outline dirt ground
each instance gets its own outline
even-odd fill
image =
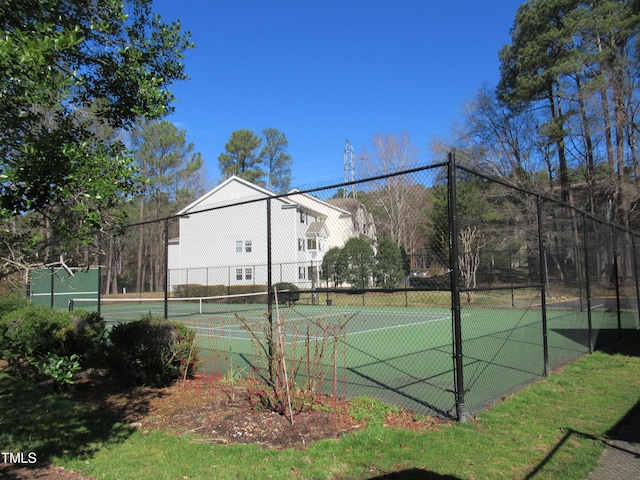
[[[107,381],[98,384],[94,381],[76,385],[67,395],[73,400],[84,403],[97,411],[112,411],[123,421],[144,433],[154,430],[163,430],[179,436],[189,435],[194,441],[216,444],[251,443],[271,448],[302,448],[311,443],[322,439],[337,438],[346,433],[366,427],[346,414],[346,402],[330,398],[318,399],[317,404],[320,408],[309,409],[294,416],[293,423],[284,416],[262,406],[246,385],[224,385],[212,378],[202,377],[178,382],[171,387],[159,389],[142,388],[124,391],[113,390]],[[42,468],[15,468],[0,463],[0,477],[15,480],[33,479],[50,480],[92,480],[80,473],[53,466]],[[438,428],[439,420],[425,417],[416,422],[413,413],[401,411],[387,417],[386,424],[389,428],[428,429]]]

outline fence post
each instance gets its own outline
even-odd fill
[[[275,372],[273,372],[273,357],[274,353],[273,344],[274,333],[273,326],[273,315],[272,311],[273,303],[272,280],[272,260],[271,209],[271,198],[267,198],[266,202],[267,214],[267,223],[266,227],[267,241],[267,317],[268,324],[267,326],[268,332],[268,336],[267,340],[268,344],[268,360],[269,380],[273,381],[275,377]]]
[[[101,313],[101,304],[102,298],[103,292],[102,294],[103,283],[102,279],[103,271],[103,267],[99,262],[98,267],[98,285],[97,306],[97,312],[99,316]]]
[[[95,259],[97,265],[98,271],[98,282],[97,305],[97,312],[99,316],[101,313],[101,301],[103,293],[103,277],[102,279],[103,273],[102,259],[103,253],[103,241],[104,233],[99,233],[96,240],[97,246],[96,258]],[[111,245],[108,246],[111,248]]]
[[[459,278],[459,262],[457,211],[456,175],[455,152],[449,152],[448,171],[449,203],[450,267],[451,289],[451,302],[453,314],[454,346],[454,360],[456,417],[459,422],[464,421],[464,402],[465,392],[464,387],[462,341],[461,312]]]
[[[614,281],[616,300],[617,320],[618,328],[618,339],[622,339],[622,332],[621,309],[620,298],[619,279],[619,275],[618,254],[616,244],[616,239],[615,228],[612,224],[611,229],[612,236],[613,256],[613,269]]]
[[[540,279],[541,311],[543,335],[543,376],[548,376],[548,364],[549,360],[548,353],[548,334],[547,323],[546,300],[546,266],[544,246],[542,231],[542,197],[537,194],[537,212],[539,251],[539,275]]]
[[[631,230],[632,250],[632,254],[634,275],[636,294],[636,299],[638,315],[640,318],[640,287],[638,273],[638,268],[636,252],[635,233]]]
[[[55,308],[55,271],[53,266],[50,267],[51,272],[50,289],[50,307],[51,309]]]
[[[584,262],[585,285],[587,305],[588,336],[589,340],[589,354],[593,353],[594,347],[594,343],[592,325],[592,309],[590,281],[589,257],[587,228],[587,216],[583,211],[583,240]]]
[[[165,271],[164,280],[164,318],[168,320],[169,312],[168,314],[169,292],[169,260],[169,219],[165,217],[164,224],[164,267]]]

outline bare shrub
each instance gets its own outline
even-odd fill
[[[283,415],[292,423],[295,415],[312,407],[330,371],[335,371],[337,366],[337,355],[339,342],[344,340],[345,328],[350,318],[344,317],[340,323],[331,323],[322,318],[286,320],[278,311],[275,318],[266,318],[264,322],[251,324],[243,316],[235,316],[247,332],[258,351],[259,361],[251,367],[257,381],[254,391],[263,405]]]

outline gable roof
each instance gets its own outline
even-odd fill
[[[311,195],[304,193],[297,189],[292,189],[286,194],[292,196],[294,201],[296,197],[309,200],[319,206],[322,206],[336,211],[342,215],[351,215],[351,212],[342,208],[338,205],[335,205],[326,201],[321,200]],[[295,202],[298,203],[302,205],[302,202]],[[318,208],[317,206],[314,208]]]
[[[219,206],[232,205],[241,201],[249,201],[253,199],[257,200],[270,197],[276,197],[275,193],[239,177],[234,175],[230,177],[211,190],[194,201],[176,213],[176,216],[186,215],[190,213],[194,213]],[[276,199],[283,203],[293,205],[297,203],[282,197]]]
[[[327,202],[336,207],[347,211],[352,214],[355,214],[359,209],[363,207],[363,203],[353,198],[332,198],[327,200]]]

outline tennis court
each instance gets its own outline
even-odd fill
[[[183,323],[196,332],[202,373],[224,374],[228,372],[248,372],[260,364],[261,358],[258,343],[265,343],[268,331],[276,332],[291,363],[321,363],[325,372],[323,390],[349,396],[367,395],[422,413],[435,413],[449,418],[455,414],[452,314],[449,308],[358,305],[294,304],[273,306],[271,321],[278,331],[269,328],[265,293],[218,297],[171,299],[167,306],[170,318]],[[511,308],[492,308],[470,305],[461,310],[466,408],[475,412],[502,394],[541,376],[544,371],[543,331],[540,306],[534,297]],[[587,313],[577,304],[566,303],[547,310],[547,334],[549,365],[559,365],[588,351]],[[163,317],[165,307],[161,299],[103,302],[100,307],[103,318],[112,323],[139,318],[142,313]],[[617,316],[596,303],[592,311],[592,328],[596,335],[608,335],[617,328]],[[296,381],[304,382],[306,368],[299,368]]]

